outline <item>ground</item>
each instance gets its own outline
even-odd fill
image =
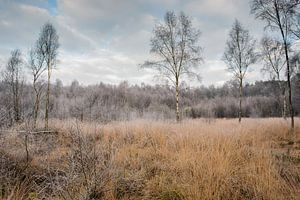
[[[240,125],[236,119],[201,119],[197,120],[187,120],[180,123],[147,121],[116,122],[107,124],[101,124],[93,122],[84,122],[51,120],[51,133],[17,133],[16,130],[30,130],[24,124],[13,128],[10,133],[2,133],[0,143],[0,191],[3,199],[139,199],[160,199],[164,200],[201,199],[299,199],[300,193],[300,119],[296,119],[296,128],[292,134],[289,128],[289,122],[282,119],[244,119]]]

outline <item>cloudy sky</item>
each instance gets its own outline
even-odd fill
[[[231,74],[227,72],[225,64],[221,61],[227,36],[233,22],[235,18],[239,19],[255,38],[260,39],[263,33],[263,24],[255,20],[250,11],[248,0],[0,0],[0,64],[2,68],[11,50],[18,48],[22,50],[25,56],[27,51],[34,43],[38,36],[41,26],[48,20],[56,26],[60,39],[59,62],[53,76],[53,80],[60,78],[66,85],[76,78],[81,84],[92,84],[102,82],[116,84],[124,80],[132,84],[143,82],[153,84],[153,74],[139,68],[138,65],[149,58],[150,40],[154,24],[162,20],[166,11],[171,10],[178,12],[183,11],[192,17],[194,26],[200,29],[202,33],[200,42],[204,50],[203,54],[205,62],[198,68],[203,80],[201,84],[208,85],[212,84],[219,85],[231,79]],[[247,80],[251,82],[262,78],[259,69],[259,65],[252,67]]]

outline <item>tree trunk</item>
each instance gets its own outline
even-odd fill
[[[19,110],[18,96],[16,95],[15,94],[14,101],[14,118],[15,122],[19,123],[18,122],[20,121]]]
[[[177,77],[176,80],[176,122],[180,122],[180,118],[179,105],[179,82]]]
[[[291,120],[291,128],[293,132],[294,126],[294,111],[292,103],[292,98],[291,83],[290,79],[291,77],[290,70],[290,66],[288,50],[287,37],[287,32],[285,35],[284,30],[284,29],[281,23],[280,18],[279,12],[278,9],[278,5],[275,1],[274,4],[275,2],[276,15],[279,22],[279,26],[280,30],[284,45],[286,59],[287,71],[287,79],[288,93],[288,97],[289,109]]]
[[[36,103],[35,107],[34,120],[34,128],[36,128],[37,121],[39,110],[39,98],[40,97],[36,96]]]
[[[241,123],[242,117],[242,104],[243,90],[243,81],[244,80],[240,79],[240,86],[239,90],[240,88],[239,97],[239,123]]]
[[[291,128],[293,131],[294,127],[294,111],[292,103],[292,93],[291,82],[290,65],[289,60],[288,49],[286,40],[284,40],[285,53],[286,57],[287,71],[287,79],[288,93],[288,97],[289,109],[291,120]]]
[[[35,100],[33,117],[34,117],[33,127],[36,128],[37,120],[39,111],[39,107],[40,101],[39,103],[40,97],[40,95],[38,89],[36,87],[36,83],[34,83],[35,99]]]
[[[89,108],[89,118],[91,122],[92,120],[92,105],[90,103]]]
[[[279,100],[280,105],[282,102],[282,108],[281,110],[282,114],[282,118],[285,119],[286,119],[286,102],[285,93],[285,89],[286,88],[282,87],[282,83],[281,82],[279,73],[278,72],[277,77],[279,88],[279,94],[280,92],[279,97],[280,95]]]
[[[48,125],[49,111],[49,107],[50,91],[50,64],[48,61],[48,78],[47,91],[46,100],[45,115],[45,130],[48,130]]]
[[[33,111],[33,128],[36,128],[37,116],[37,91],[35,77],[34,75],[33,86],[33,87],[35,94],[35,99]]]
[[[286,101],[286,97],[287,96],[283,95],[283,117],[286,121],[286,118],[287,120],[286,115],[287,106]]]
[[[81,111],[80,117],[80,121],[83,122],[84,116],[83,111]]]
[[[12,126],[14,121],[12,111],[13,110],[9,109],[8,113],[10,126]]]
[[[20,110],[19,105],[20,107],[19,100],[19,90],[18,71],[16,73],[16,80],[13,87],[15,87],[14,92],[14,106],[15,122],[17,122],[17,124],[20,120]]]

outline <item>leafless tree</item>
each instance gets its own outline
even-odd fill
[[[291,75],[294,76],[295,76],[300,73],[300,52],[296,52],[298,51],[296,50],[292,53],[294,53],[291,57]]]
[[[284,48],[281,42],[278,41],[267,36],[266,36],[262,38],[261,43],[262,50],[261,55],[264,62],[264,65],[262,70],[269,73],[271,79],[280,81],[281,80],[282,70],[284,68],[285,64],[285,60],[283,56],[284,54]]]
[[[264,65],[262,69],[263,72],[267,72],[272,80],[276,80],[278,83],[278,85],[280,93],[279,98],[281,103],[282,102],[283,103],[282,110],[282,117],[286,118],[286,107],[285,88],[282,79],[282,73],[284,66],[285,68],[286,61],[284,57],[284,48],[281,42],[278,41],[267,36],[266,36],[262,38],[261,43],[262,50],[261,55],[264,62]]]
[[[5,81],[8,85],[10,92],[11,96],[11,100],[13,111],[13,117],[15,122],[20,122],[21,118],[21,96],[23,84],[22,75],[22,71],[21,67],[23,63],[23,61],[20,50],[16,49],[11,52],[11,56],[9,59],[4,72],[4,79]]]
[[[291,41],[293,34],[292,28],[295,23],[295,19],[296,11],[299,7],[300,3],[299,0],[252,0],[251,9],[256,18],[263,20],[267,22],[265,28],[269,28],[273,31],[279,31],[282,41],[284,48],[286,64],[286,68],[287,84],[288,92],[289,108],[291,119],[291,128],[294,129],[294,111],[292,101],[291,75],[290,61],[289,52],[289,48],[291,44]]]
[[[160,23],[156,25],[153,32],[153,36],[151,40],[151,52],[156,58],[152,61],[147,61],[141,66],[143,67],[152,68],[158,71],[160,75],[161,75],[169,80],[174,84],[176,92],[176,118],[177,122],[180,121],[179,101],[180,91],[180,83],[182,76],[186,75],[199,78],[199,76],[192,70],[198,67],[198,66],[202,60],[201,52],[201,48],[198,42],[200,35],[200,31],[194,28],[192,25],[191,19],[185,14],[182,12],[177,16],[174,12],[170,11],[166,13],[163,24]]]
[[[47,88],[46,97],[45,116],[45,129],[48,129],[49,110],[50,94],[50,83],[51,75],[52,71],[56,64],[59,45],[59,37],[55,28],[51,23],[46,23],[42,28],[39,38],[37,42],[39,45],[40,49],[38,50],[42,55],[44,57],[47,70]]]
[[[42,93],[43,84],[41,80],[40,79],[43,73],[46,69],[44,64],[45,60],[44,54],[39,50],[41,50],[41,46],[42,44],[37,43],[35,47],[30,50],[29,55],[29,68],[33,77],[33,87],[35,99],[34,101],[33,116],[33,126],[35,129],[36,125],[40,106],[40,101]]]
[[[292,33],[296,39],[300,39],[300,14],[299,10],[297,10],[295,15],[294,16],[294,23],[292,25],[291,29]]]
[[[256,41],[250,36],[249,31],[244,28],[238,20],[236,20],[233,25],[231,30],[229,34],[229,37],[227,41],[223,58],[228,67],[228,70],[233,73],[234,77],[239,81],[239,122],[241,122],[242,114],[242,109],[243,87],[243,82],[246,73],[250,65],[256,62],[257,56],[254,50],[255,48]]]
[[[99,98],[99,93],[98,95],[97,91],[95,91],[91,89],[90,90],[87,94],[85,99],[85,103],[88,108],[89,120],[92,121],[92,109],[94,105],[95,105]]]

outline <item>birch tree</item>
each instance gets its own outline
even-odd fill
[[[277,40],[271,38],[267,36],[266,36],[262,38],[261,43],[261,47],[262,49],[261,54],[264,65],[262,69],[263,72],[267,72],[270,76],[271,79],[277,81],[280,93],[279,98],[280,102],[283,104],[282,107],[282,117],[285,118],[286,116],[286,104],[285,91],[285,87],[283,84],[284,81],[282,80],[283,70],[285,66],[284,49],[282,43]]]
[[[292,102],[291,74],[290,57],[289,52],[289,48],[291,44],[292,38],[294,35],[293,27],[296,22],[295,19],[296,12],[300,4],[299,0],[252,0],[251,7],[252,12],[256,18],[262,20],[266,22],[265,28],[269,28],[272,31],[277,32],[280,36],[283,44],[285,57],[286,69],[288,96],[289,111],[291,119],[291,128],[294,129],[294,110]]]
[[[234,77],[239,81],[239,110],[238,114],[239,118],[239,122],[241,122],[242,114],[242,109],[243,87],[243,82],[246,74],[250,65],[255,63],[257,59],[257,56],[254,50],[256,42],[250,35],[248,30],[245,29],[237,19],[233,25],[231,30],[229,34],[229,37],[226,44],[225,51],[223,57],[224,62],[227,64],[229,71],[233,73]]]
[[[10,96],[12,106],[13,114],[13,120],[18,123],[21,119],[21,97],[23,85],[22,75],[22,71],[21,67],[23,63],[24,63],[21,55],[21,51],[18,49],[11,51],[11,56],[9,59],[4,72],[4,79],[6,84],[8,85],[11,97]]]
[[[53,68],[54,68],[57,62],[57,57],[59,45],[59,37],[55,28],[51,23],[46,23],[42,28],[39,39],[38,39],[37,43],[41,45],[38,46],[40,47],[39,51],[45,59],[45,63],[47,72],[47,87],[46,96],[45,115],[45,128],[47,131],[48,127],[49,113],[50,93],[51,76]]]
[[[33,117],[33,125],[34,129],[36,127],[37,119],[39,114],[40,106],[40,102],[42,93],[43,85],[41,78],[42,75],[46,69],[45,64],[44,66],[45,60],[44,54],[40,51],[41,49],[41,44],[37,42],[35,47],[30,50],[29,55],[29,68],[31,72],[32,76],[32,83],[34,92],[34,96]]]
[[[193,27],[191,20],[187,15],[182,12],[177,16],[174,12],[170,11],[165,14],[164,23],[158,23],[153,30],[153,36],[151,40],[151,48],[150,52],[155,58],[151,61],[146,61],[141,67],[152,68],[158,71],[159,75],[169,80],[175,86],[176,108],[176,121],[180,122],[179,96],[180,98],[180,84],[184,76],[195,77],[199,79],[199,75],[194,70],[198,67],[202,60],[201,51],[199,44],[200,31]]]

